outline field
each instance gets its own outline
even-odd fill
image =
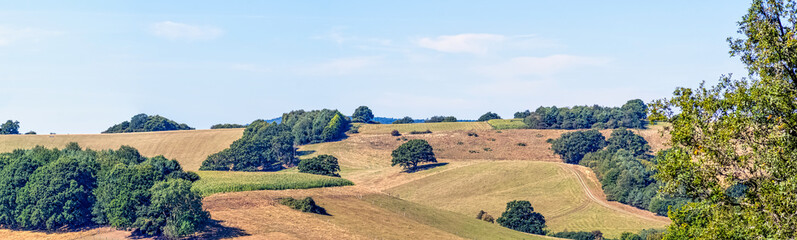
[[[401,124],[363,124],[359,129],[360,134],[388,134],[393,130],[397,130],[402,134],[408,134],[412,131],[422,131],[429,130],[433,132],[443,131],[464,130],[482,130],[493,129],[490,125],[485,122],[441,122],[439,123],[423,123]]]
[[[342,186],[353,185],[351,181],[342,178],[325,176],[294,172],[232,172],[210,171],[197,171],[201,179],[193,184],[192,190],[200,193],[204,196],[208,196],[216,193],[265,190],[303,189],[325,187]]]
[[[493,128],[498,130],[505,129],[523,129],[527,127],[527,126],[523,121],[523,119],[493,119],[486,122],[493,127]]]
[[[199,169],[203,160],[210,154],[218,152],[228,147],[234,141],[240,138],[243,133],[243,129],[217,129],[213,130],[193,130],[135,133],[105,134],[41,135],[6,135],[0,136],[0,152],[9,152],[13,150],[22,148],[26,149],[41,145],[47,147],[63,148],[68,142],[77,142],[81,147],[98,150],[107,149],[116,149],[123,145],[129,145],[139,150],[142,155],[149,157],[163,154],[166,158],[178,160],[185,170],[195,171]]]

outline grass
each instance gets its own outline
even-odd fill
[[[363,124],[359,129],[360,134],[388,134],[394,129],[403,134],[415,131],[424,131],[429,130],[433,132],[463,130],[482,130],[493,129],[490,125],[485,122],[443,122],[439,123],[421,123],[399,124]]]
[[[214,171],[197,171],[201,179],[193,184],[192,190],[198,192],[203,196],[209,196],[216,193],[267,190],[302,189],[326,187],[354,185],[351,181],[341,178],[310,174],[294,172],[236,172]]]
[[[559,166],[562,163],[555,163],[520,161],[504,161],[500,162],[484,162],[453,169],[412,181],[386,191],[407,200],[475,217],[481,209],[498,218],[505,209],[506,203],[513,200],[529,200],[535,209],[546,217],[548,227],[555,232],[566,230],[575,231],[587,231],[600,230],[608,237],[619,237],[622,232],[635,232],[648,228],[661,228],[668,223],[638,217],[629,213],[616,211],[589,200],[576,177]]]
[[[185,170],[197,171],[208,155],[218,152],[228,147],[234,141],[242,137],[243,129],[233,129],[195,130],[131,133],[105,134],[86,134],[28,135],[0,135],[0,152],[8,152],[18,149],[28,149],[40,145],[51,148],[63,148],[68,142],[77,142],[81,147],[98,150],[109,149],[117,149],[123,145],[129,145],[139,150],[142,155],[149,157],[163,155],[167,158],[177,160]]]
[[[523,129],[527,128],[527,126],[523,121],[523,119],[493,119],[486,122],[493,127],[495,129]]]

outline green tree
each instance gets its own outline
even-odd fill
[[[137,229],[134,233],[149,235],[163,235],[173,238],[182,237],[191,234],[200,230],[206,225],[209,219],[209,213],[202,209],[201,197],[196,193],[191,191],[191,182],[181,179],[169,179],[169,180],[158,182],[150,189],[151,194],[150,205],[143,210],[141,215],[134,224]]]
[[[414,169],[419,163],[432,162],[437,162],[432,146],[425,140],[421,139],[414,139],[406,142],[393,151],[391,155],[392,157],[392,162],[391,166],[400,165],[406,170]]]
[[[164,117],[158,115],[150,116],[143,114],[138,114],[132,117],[130,121],[125,121],[119,124],[112,126],[102,133],[114,133],[137,132],[164,131],[179,130],[194,130],[185,124],[180,124]]]
[[[494,119],[501,119],[501,117],[496,113],[488,112],[479,117],[477,121],[486,121]]]
[[[602,149],[606,144],[605,138],[601,133],[596,130],[588,130],[586,131],[581,131],[566,133],[562,134],[560,138],[553,140],[548,140],[551,145],[551,149],[563,159],[566,163],[577,164],[581,161],[585,154]]]
[[[543,215],[534,211],[534,209],[529,201],[521,200],[515,200],[507,203],[506,211],[496,220],[500,225],[511,229],[528,233],[544,235],[547,233],[546,226],[546,222]]]
[[[414,120],[408,116],[405,117],[400,119],[399,119],[393,122],[392,124],[405,124],[414,123]]]
[[[606,149],[610,151],[615,151],[620,149],[624,149],[633,153],[634,156],[642,157],[646,157],[650,151],[650,147],[645,139],[631,131],[624,128],[614,129],[610,137],[607,141]]]
[[[0,126],[0,135],[15,134],[19,134],[19,121],[17,121],[7,120],[6,122],[1,125]]]
[[[337,158],[331,155],[320,155],[309,159],[301,160],[298,166],[299,172],[306,173],[339,177],[338,171],[340,171]]]
[[[368,123],[369,122],[374,118],[374,116],[371,110],[366,106],[360,106],[353,113],[351,118],[352,122]]]
[[[747,67],[752,78],[736,80],[724,75],[716,86],[707,87],[702,84],[695,89],[677,87],[672,98],[657,101],[651,105],[653,120],[665,120],[673,123],[670,129],[672,149],[657,165],[658,177],[664,184],[662,191],[684,195],[696,200],[669,214],[673,221],[666,234],[665,239],[792,239],[797,237],[797,193],[797,135],[797,26],[797,8],[794,0],[754,0],[747,13],[739,23],[740,39],[729,39],[732,56],[738,56]],[[728,189],[738,185],[745,185],[742,197],[734,197]]]

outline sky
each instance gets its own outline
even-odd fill
[[[747,75],[744,65],[728,54],[727,37],[737,37],[737,24],[749,6],[749,1],[716,1],[73,1],[0,1],[0,118],[20,121],[21,132],[56,133],[98,133],[139,113],[157,114],[202,130],[216,123],[248,123],[256,119],[271,119],[291,110],[336,109],[347,115],[363,104],[370,107],[376,116],[426,118],[436,115],[453,115],[460,119],[475,119],[488,110],[510,118],[514,112],[545,106],[601,105],[619,106],[631,99],[653,100],[669,97],[676,87],[696,87],[702,80],[712,84],[723,74]]]

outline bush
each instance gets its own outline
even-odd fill
[[[392,130],[391,132],[391,136],[401,136],[401,135],[398,130]]]
[[[411,131],[410,134],[428,134],[432,133],[432,131],[427,129],[428,130],[422,131]]]
[[[299,163],[298,168],[299,172],[319,175],[323,175],[337,177],[341,177],[338,173],[340,170],[338,163],[338,159],[331,155],[320,155],[313,158],[303,160]]]
[[[464,142],[460,141],[459,141],[455,144],[460,145],[464,145]]]
[[[488,214],[486,214],[482,219],[482,220],[487,222],[494,223],[495,221],[494,217]]]
[[[535,212],[534,209],[529,201],[524,201],[517,200],[507,203],[506,211],[496,221],[502,226],[515,230],[533,234],[545,235],[547,231],[545,230],[546,226],[544,217],[539,213]]]
[[[565,163],[578,164],[584,156],[585,154],[602,149],[606,144],[605,139],[601,133],[596,130],[588,130],[586,131],[580,131],[561,134],[561,137],[555,140],[549,140],[548,142],[552,144],[551,149],[563,159]]]
[[[355,134],[359,133],[359,128],[362,126],[358,125],[356,126],[351,126],[348,131],[345,132],[348,134]]]
[[[490,148],[484,148],[482,149],[486,152],[492,151],[492,149]]]
[[[391,123],[394,124],[405,124],[414,123],[414,120],[408,116],[397,120]]]
[[[501,119],[501,118],[498,114],[490,112],[488,112],[479,117],[477,121],[486,121],[494,119]]]
[[[476,133],[472,132],[468,132],[467,135],[469,136],[476,137],[480,136]]]
[[[476,219],[477,219],[481,220],[486,212],[485,212],[482,210],[480,210],[476,217]]]
[[[522,143],[517,143],[517,146],[522,146],[523,147],[527,146],[527,144],[525,143],[520,142]]]
[[[392,162],[391,166],[400,165],[406,170],[414,169],[419,163],[432,162],[437,162],[432,148],[425,139],[414,139],[406,142],[393,151],[391,155],[392,157]]]
[[[597,231],[589,232],[582,231],[578,232],[568,232],[570,231],[559,232],[551,235],[551,236],[559,238],[571,239],[578,240],[601,240],[603,239],[602,234],[601,232],[596,230]]]
[[[359,106],[354,112],[351,117],[351,121],[354,122],[367,123],[371,121],[374,117],[374,116],[371,110],[366,106]]]
[[[325,209],[321,207],[316,204],[312,197],[307,197],[301,200],[298,200],[291,197],[286,197],[288,198],[283,198],[279,199],[279,203],[287,206],[293,209],[298,210],[304,212],[319,214],[325,215],[327,214]]]
[[[101,133],[115,133],[138,132],[162,131],[181,130],[191,130],[195,129],[184,124],[179,124],[176,122],[158,115],[150,116],[142,113],[132,117],[130,121],[125,121],[119,124],[113,126]]]
[[[38,134],[34,131],[28,131],[30,132],[26,132],[25,135],[34,135]]]
[[[427,123],[448,122],[457,122],[457,121],[456,117],[452,116],[434,116],[424,121]]]

